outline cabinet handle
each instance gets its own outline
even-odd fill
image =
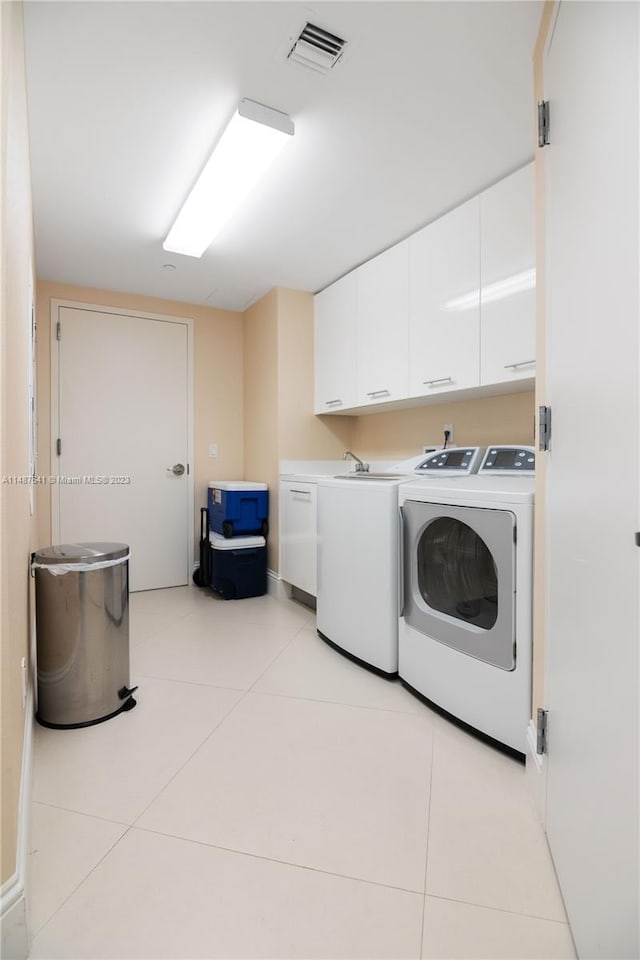
[[[391,392],[387,389],[383,389],[381,390],[377,390],[365,393],[367,394],[365,395],[372,398],[380,396],[389,396]]]
[[[340,405],[343,403],[342,399],[334,399],[329,401],[325,401],[325,405],[331,406]]]
[[[504,369],[517,369],[517,368],[533,364],[535,364],[535,358],[530,360],[520,361],[519,362],[511,363],[504,365]]]
[[[311,491],[300,490],[298,489],[290,488],[290,493],[295,494],[311,497]]]
[[[432,387],[439,384],[452,383],[452,377],[447,377],[436,379],[423,381],[423,384]]]

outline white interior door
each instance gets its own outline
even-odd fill
[[[189,582],[192,532],[192,492],[189,465],[190,407],[189,323],[64,306],[59,306],[53,320],[59,321],[60,339],[54,339],[53,415],[54,445],[60,437],[60,454],[54,449],[53,472],[59,474],[52,501],[54,538],[58,543],[84,541],[118,541],[131,545],[130,584],[132,591],[183,585]]]
[[[548,391],[552,409],[552,434],[547,476],[548,609],[547,696],[549,714],[547,834],[580,957],[637,958],[638,953],[638,756],[639,555],[635,539],[639,526],[639,181],[639,7],[638,3],[564,2],[560,6],[544,66],[545,99],[550,103],[550,145],[544,148],[547,185],[546,199]]]

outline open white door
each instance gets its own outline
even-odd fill
[[[193,523],[192,477],[189,470],[190,424],[190,321],[148,317],[68,305],[54,305],[52,379],[53,439],[53,470],[59,476],[52,499],[54,540],[58,543],[84,541],[118,541],[131,545],[130,582],[132,591],[183,585],[189,582]]]
[[[547,470],[548,649],[547,656],[548,755],[547,834],[580,958],[638,958],[638,872],[639,660],[640,549],[635,539],[640,528],[639,415],[639,261],[639,44],[639,3],[565,2],[560,5],[544,64],[544,85],[550,113],[550,143],[544,150],[547,189],[546,208],[547,345],[548,399],[552,408],[552,437]]]

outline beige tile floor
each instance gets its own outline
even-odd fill
[[[131,596],[131,680],[140,685],[136,710],[85,730],[57,731],[37,727],[32,836],[30,912],[34,958],[127,958],[574,958],[570,934],[545,839],[528,802],[523,767],[438,717],[396,683],[386,682],[348,661],[316,637],[313,613],[298,603],[265,597],[224,602],[207,591],[186,587]]]

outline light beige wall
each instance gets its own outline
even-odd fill
[[[513,443],[532,444],[534,427],[534,395],[532,390],[512,394],[418,407],[405,410],[361,416],[353,420],[352,439],[354,453],[366,460],[381,460],[406,458],[419,454],[424,444],[443,443],[443,428],[445,423],[453,424],[455,445],[487,445],[491,443]]]
[[[322,459],[339,460],[351,442],[352,417],[314,416],[314,347],[313,294],[301,291],[279,288],[277,292],[278,324],[278,398],[279,420],[279,459],[317,460]]]
[[[536,496],[534,542],[534,588],[532,713],[535,718],[538,707],[545,707],[546,609],[545,517],[546,511],[546,457],[543,453],[536,459]],[[545,266],[545,151],[537,148],[535,158],[535,198],[536,244],[536,326],[537,331],[536,348],[536,385],[535,398],[536,408],[547,403],[546,368]],[[544,99],[543,78],[543,52],[546,44],[555,6],[554,0],[546,0],[543,11],[533,59],[534,81],[534,142],[537,142],[537,101]]]
[[[269,568],[278,572],[279,461],[283,459],[302,460],[339,459],[350,442],[351,418],[315,417],[314,412],[314,366],[313,297],[311,293],[276,287],[245,313],[245,478],[267,482],[270,491],[268,561]]]
[[[28,372],[30,360],[29,290],[33,255],[32,218],[22,15],[22,4],[3,2],[0,7],[1,78],[1,206],[0,397],[0,473],[3,477],[29,475],[28,453]],[[10,878],[16,869],[19,797],[25,717],[22,701],[21,658],[29,658],[32,605],[29,570],[30,555],[34,538],[34,522],[30,516],[29,485],[1,483],[0,490],[1,544],[0,551],[0,611],[2,760],[1,883]]]
[[[274,288],[244,314],[244,453],[245,479],[267,483],[269,490],[270,502],[269,513],[270,533],[268,541],[267,562],[270,569],[278,570],[278,450],[279,440],[278,417],[278,294]]]
[[[194,426],[195,512],[196,550],[199,536],[199,509],[206,504],[208,480],[243,477],[243,327],[241,314],[182,302],[40,281],[37,288],[39,473],[46,476],[51,472],[50,453],[50,389],[51,299],[60,299],[143,312],[190,318],[194,321]],[[39,547],[51,542],[50,490],[42,486],[39,490]],[[208,445],[214,441],[218,444],[218,459],[208,459]]]

